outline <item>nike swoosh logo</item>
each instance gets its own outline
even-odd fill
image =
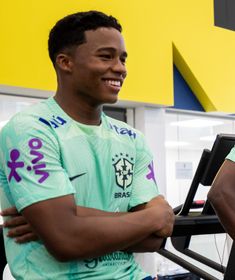
[[[82,173],[75,176],[71,177],[69,177],[70,181],[72,181],[77,178],[86,174],[87,173]]]

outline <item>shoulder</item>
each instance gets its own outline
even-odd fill
[[[47,100],[41,102],[31,106],[20,112],[14,115],[2,129],[0,133],[0,137],[1,145],[9,143],[15,143],[23,141],[26,139],[35,137],[42,138],[49,138],[53,139],[53,131],[50,126],[48,126],[41,122],[40,119],[41,117],[46,118],[50,113],[50,109],[47,103]],[[51,137],[47,136],[51,133]]]
[[[18,131],[21,132],[26,132],[26,129],[30,128],[34,128],[38,126],[39,125],[40,127],[40,118],[43,116],[49,115],[50,110],[47,103],[48,103],[47,100],[46,100],[30,106],[25,109],[24,110],[17,113],[9,120],[7,124],[3,127],[2,132],[5,132],[10,130],[14,128]]]

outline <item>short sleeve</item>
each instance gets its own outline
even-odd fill
[[[36,121],[27,118],[23,119],[17,117],[12,121],[1,131],[0,138],[1,167],[7,179],[9,191],[16,206],[19,211],[28,206],[34,203],[45,200],[74,193],[75,192],[66,172],[62,166],[60,158],[60,152],[58,140],[50,127],[39,125],[35,126]]]
[[[138,205],[145,203],[149,201],[156,196],[159,195],[159,192],[154,173],[154,168],[153,157],[151,152],[145,140],[144,136],[141,134],[137,137],[138,141],[136,147],[136,164],[134,170],[131,198],[129,204],[129,209]]]
[[[230,160],[234,162],[235,162],[235,147],[233,147],[230,152],[227,156],[226,159]]]

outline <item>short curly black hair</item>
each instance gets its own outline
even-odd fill
[[[48,44],[49,56],[54,66],[56,58],[59,52],[67,48],[79,45],[85,42],[86,38],[84,32],[88,30],[95,30],[101,27],[114,28],[121,32],[122,32],[122,28],[120,24],[117,19],[112,16],[109,16],[101,12],[97,11],[90,11],[86,12],[80,12],[69,15],[59,20],[51,30],[49,35]]]

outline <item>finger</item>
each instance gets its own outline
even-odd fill
[[[12,228],[8,231],[7,236],[12,238],[24,235],[30,233],[32,233],[32,228],[27,224],[28,225],[23,225]]]
[[[10,216],[19,215],[18,211],[17,211],[16,207],[12,207],[10,208],[9,208],[2,210],[0,214],[2,215],[0,216]]]
[[[3,226],[6,227],[15,227],[21,225],[27,224],[27,222],[23,216],[18,216],[11,218],[4,222]]]
[[[35,241],[39,239],[38,236],[33,233],[28,233],[24,235],[19,237],[15,238],[15,242],[20,244],[25,243],[32,241]]]

